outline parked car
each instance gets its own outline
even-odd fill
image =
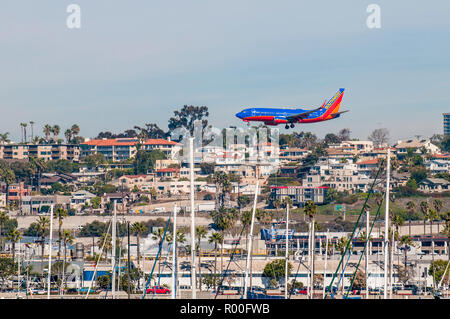
[[[170,289],[167,288],[162,286],[154,286],[148,289],[147,288],[147,293],[150,294],[169,294],[171,293]]]

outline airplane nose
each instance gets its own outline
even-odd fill
[[[241,120],[244,116],[243,112],[238,112],[237,114],[236,112],[236,117],[240,118]]]

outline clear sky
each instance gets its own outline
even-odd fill
[[[219,128],[231,125],[245,126],[234,115],[245,107],[318,107],[341,87],[346,88],[341,109],[352,110],[339,119],[321,123],[296,126],[295,131],[311,131],[320,137],[348,126],[353,136],[365,140],[373,129],[385,127],[390,130],[391,142],[420,135],[442,134],[442,113],[450,111],[450,1],[362,0],[319,1],[275,0],[178,0],[164,1],[144,0],[122,1],[114,0],[3,0],[0,16],[0,133],[9,131],[13,140],[20,140],[19,122],[35,121],[35,134],[43,135],[42,128],[45,124],[59,124],[63,131],[76,122],[81,127],[81,136],[94,137],[101,131],[119,132],[137,125],[155,123],[167,130],[168,117],[185,104],[209,106],[210,123]],[[381,29],[369,29],[366,25],[367,5],[375,3],[381,6]],[[66,8],[71,2],[81,6],[81,29],[68,29]]]

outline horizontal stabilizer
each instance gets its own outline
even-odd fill
[[[339,116],[344,113],[349,112],[349,110],[345,110],[347,111],[343,111],[334,113],[331,114],[332,118],[335,118]]]

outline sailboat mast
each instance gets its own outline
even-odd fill
[[[251,221],[249,239],[247,245],[247,254],[246,269],[244,279],[244,290],[243,299],[247,299],[248,280],[248,276],[250,264],[250,258],[252,250],[253,233],[255,214],[257,201],[257,197],[259,184],[259,180],[258,179],[256,184],[255,191],[255,195]]]

